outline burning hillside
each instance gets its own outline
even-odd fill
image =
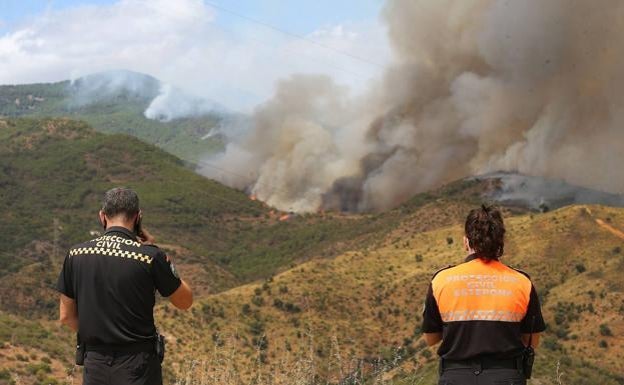
[[[624,207],[624,195],[613,194],[573,185],[562,180],[504,172],[495,172],[467,179],[485,182],[488,187],[483,194],[484,198],[494,201],[504,206],[515,206],[535,210],[546,211],[574,204],[597,204],[618,207]]]
[[[204,174],[240,189],[248,189],[259,199],[282,210],[313,211],[321,208],[354,211],[380,210],[393,207],[414,194],[456,179],[496,170],[514,171],[554,178],[615,193],[624,192],[624,169],[612,167],[624,160],[624,111],[622,104],[624,49],[617,43],[624,35],[624,3],[618,0],[580,1],[540,1],[472,0],[468,1],[388,0],[383,15],[397,59],[380,81],[371,85],[369,93],[356,98],[324,76],[297,75],[279,83],[274,97],[255,111],[250,132],[229,144],[224,154],[212,162],[239,175],[252,175],[251,181],[220,175],[213,169],[201,169]]]

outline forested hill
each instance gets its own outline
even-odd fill
[[[103,192],[114,186],[125,185],[138,190],[145,213],[145,226],[152,229],[161,243],[172,246],[171,251],[182,253],[189,261],[217,263],[240,280],[265,277],[281,267],[314,255],[331,255],[356,240],[358,235],[378,231],[377,223],[364,216],[355,218],[327,215],[298,216],[286,221],[279,220],[283,214],[250,199],[244,194],[198,175],[189,170],[180,159],[129,136],[116,134],[106,135],[97,132],[85,123],[64,119],[18,119],[0,121],[0,183],[2,187],[0,233],[1,274],[19,269],[27,260],[16,255],[25,254],[32,242],[52,242],[59,258],[63,249],[88,237],[90,232],[100,230],[96,215]]]
[[[110,71],[82,77],[72,82],[68,80],[63,82],[20,85],[0,85],[0,116],[11,117],[66,117],[83,120],[91,124],[96,130],[107,133],[122,133],[134,136],[145,142],[155,145],[191,163],[196,163],[202,157],[220,150],[223,145],[223,138],[214,130],[216,126],[233,124],[244,117],[239,114],[229,112],[208,101],[187,94],[164,84],[151,76],[129,71]],[[165,98],[147,119],[146,112],[153,101],[163,92],[167,93]]]

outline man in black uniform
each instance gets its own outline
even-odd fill
[[[505,229],[500,211],[494,208],[483,206],[470,212],[466,220],[464,243],[466,251],[470,253],[464,263],[441,270],[434,275],[426,297],[422,328],[426,342],[431,346],[443,341],[438,350],[440,358],[440,384],[476,384],[484,385],[504,384],[525,385],[532,362],[532,348],[538,345],[539,333],[546,329],[536,291],[527,274],[504,265],[498,259],[503,255]]]
[[[187,309],[193,304],[192,292],[188,285],[179,278],[173,264],[161,249],[151,244],[154,239],[140,226],[141,216],[138,195],[128,188],[115,188],[106,192],[102,209],[98,214],[106,233],[97,238],[70,248],[58,280],[57,289],[61,293],[60,308],[60,321],[76,331],[85,349],[83,380],[83,385],[117,385],[134,384],[157,385],[162,384],[161,364],[156,352],[155,340],[157,336],[153,314],[156,290],[178,308]]]

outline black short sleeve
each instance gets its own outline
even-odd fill
[[[74,299],[75,296],[73,284],[72,267],[72,263],[71,258],[68,254],[64,260],[63,266],[58,277],[56,289],[61,293],[70,298]]]
[[[443,324],[437,303],[433,294],[432,286],[430,283],[427,293],[424,307],[423,314],[422,333],[437,333],[443,331]]]
[[[152,274],[155,286],[160,294],[164,297],[168,297],[176,291],[181,284],[181,280],[178,276],[174,266],[171,262],[167,261],[166,255],[162,251],[157,253],[153,260],[152,267]]]
[[[529,302],[526,315],[521,322],[521,332],[525,334],[534,333],[539,333],[545,331],[546,328],[544,320],[542,315],[541,308],[538,296],[534,286],[532,284]]]

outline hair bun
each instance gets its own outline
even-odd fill
[[[483,204],[478,208],[472,209],[466,219],[465,228],[465,234],[468,239],[470,247],[482,258],[491,260],[500,258],[504,251],[504,241],[505,229],[502,215],[497,207]]]

